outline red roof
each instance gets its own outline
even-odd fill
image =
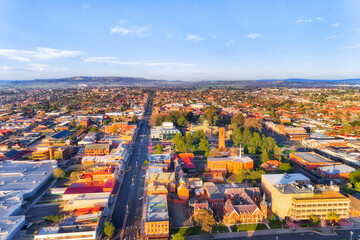
[[[195,165],[193,160],[194,158],[194,154],[192,153],[181,153],[180,155],[179,153],[179,158],[183,161],[184,161],[186,168],[195,168]]]

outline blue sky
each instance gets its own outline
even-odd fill
[[[212,0],[196,1],[187,0],[171,1],[94,1],[67,0],[57,1],[0,0],[0,80],[19,80],[39,78],[55,78],[77,76],[125,76],[175,80],[236,80],[286,78],[338,79],[360,77],[360,1],[321,0],[285,1],[254,0],[242,1]]]

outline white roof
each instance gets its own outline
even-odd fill
[[[321,167],[319,168],[320,170],[329,174],[333,174],[348,173],[355,172],[355,168],[351,167],[347,165],[341,164],[343,165],[337,165]]]
[[[267,180],[270,184],[274,185],[279,184],[281,185],[285,184],[289,184],[296,181],[309,181],[311,180],[307,177],[299,173],[294,173],[290,174],[268,174],[262,175],[263,178]]]

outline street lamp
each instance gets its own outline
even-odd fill
[[[350,231],[350,240],[352,240],[353,232],[354,231]]]

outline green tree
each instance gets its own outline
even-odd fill
[[[95,126],[91,128],[90,131],[91,132],[97,132],[98,130]]]
[[[248,145],[250,142],[252,138],[252,135],[249,128],[246,127],[243,132],[241,142],[244,145]]]
[[[105,222],[104,227],[104,233],[108,238],[109,236],[109,238],[113,236],[115,229],[114,225],[110,222]]]
[[[177,125],[180,127],[187,127],[185,126],[189,123],[188,122],[185,117],[181,116],[183,117],[180,117],[177,121]]]
[[[310,221],[312,225],[317,225],[320,221],[318,217],[312,214],[311,214],[309,218],[309,222]]]
[[[276,216],[273,214],[272,213],[269,219],[270,222],[275,222],[276,220]]]
[[[70,179],[74,180],[79,179],[82,175],[82,173],[77,171],[75,171],[70,174]]]
[[[196,144],[200,143],[201,139],[206,139],[206,134],[201,130],[197,130],[197,132],[196,130],[192,136],[194,140],[195,144]]]
[[[212,213],[208,210],[203,208],[203,209],[198,210],[194,217],[194,221],[198,223],[201,227],[201,230],[205,232],[211,232],[212,228],[216,225],[216,222]]]
[[[231,136],[231,138],[235,146],[239,146],[240,142],[241,142],[242,136],[240,128],[236,127],[233,132]]]
[[[60,168],[56,168],[53,173],[54,177],[57,178],[65,178],[65,172]]]
[[[269,155],[267,151],[265,150],[264,150],[261,155],[261,159],[263,163],[264,163],[270,160],[269,157]]]
[[[185,240],[184,236],[180,233],[176,233],[172,239],[173,240]]]
[[[283,163],[279,166],[279,170],[283,172],[292,172],[293,170],[292,165],[291,167],[290,163]]]
[[[134,115],[131,120],[132,123],[138,123],[138,119],[136,115]]]
[[[153,153],[154,154],[162,154],[164,150],[164,146],[160,145],[162,144],[157,144],[155,147],[155,149]]]
[[[201,151],[204,151],[204,154],[207,158],[209,155],[210,150],[209,148],[210,144],[209,143],[206,139],[202,138],[204,139],[200,139],[202,140],[200,141],[198,149]]]
[[[338,215],[337,214],[333,212],[329,212],[327,215],[327,217],[330,222],[330,223],[334,224],[332,223],[337,223],[340,219]]]
[[[232,117],[231,120],[231,124],[233,128],[237,128],[243,125],[244,123],[244,118],[242,114],[243,113],[238,113]]]
[[[355,185],[357,182],[360,182],[360,169],[359,169],[354,172],[350,173],[349,179],[351,183]]]
[[[274,150],[274,154],[278,160],[281,160],[281,157],[283,153],[280,147],[276,146],[275,146]]]

